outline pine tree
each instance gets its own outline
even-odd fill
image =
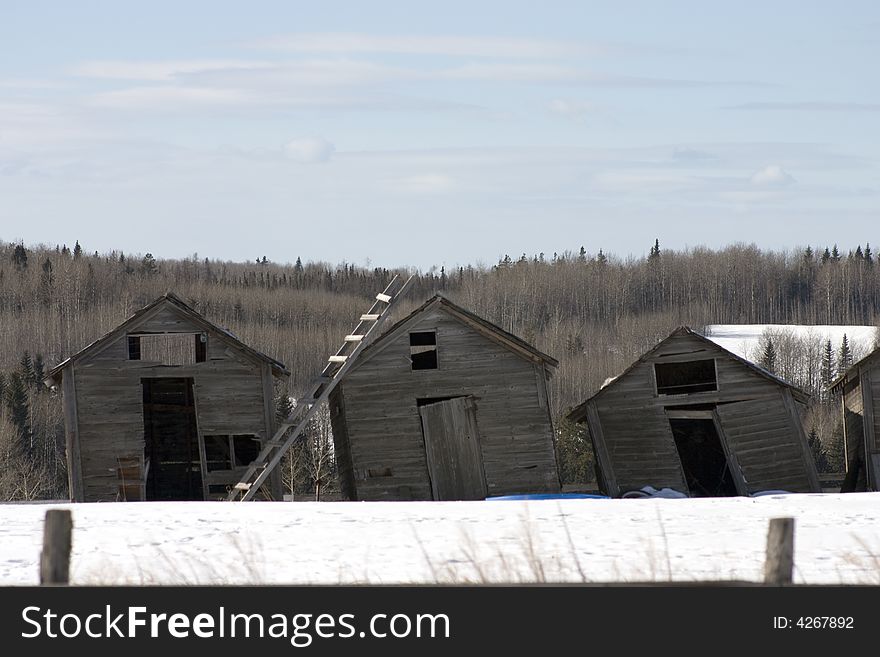
[[[805,250],[803,255],[803,259],[805,262],[810,263],[813,261],[814,255],[812,248],[808,245]]]
[[[827,452],[821,441],[816,427],[812,426],[808,436],[808,444],[812,454],[818,473],[829,472],[829,461]]]
[[[38,353],[35,356],[33,360],[33,366],[34,382],[39,390],[45,376],[45,363],[42,355]]]
[[[864,251],[864,258],[865,262],[869,265],[873,264],[873,255],[869,243],[866,244]]]
[[[304,268],[300,257],[297,257],[297,259],[294,268],[295,273],[300,274],[303,272]]]
[[[17,270],[22,270],[27,268],[28,260],[27,250],[22,243],[20,243],[15,245],[12,255],[13,264]]]
[[[82,248],[80,244],[77,239],[75,246],[73,250],[73,257],[75,260],[81,258],[82,254]]]
[[[771,336],[767,335],[765,340],[762,352],[758,364],[764,369],[770,372],[776,372],[776,362],[777,358],[776,349]]]
[[[648,259],[652,261],[659,260],[661,253],[659,244],[659,240],[657,237],[653,246],[651,247]]]
[[[579,251],[578,260],[579,262],[584,263],[586,262],[586,251],[584,247],[585,246],[581,246]]]
[[[32,359],[29,352],[25,349],[19,363],[19,372],[21,379],[29,385],[33,383],[35,377],[34,372],[33,360]]]
[[[821,382],[825,391],[827,392],[835,375],[834,356],[831,339],[829,339],[824,344],[821,362],[821,369],[820,374],[821,378]]]
[[[831,253],[828,247],[826,246],[822,254],[821,259],[821,264],[826,264],[831,258]]]
[[[857,246],[857,247],[854,255],[856,259],[860,260],[864,260],[864,255],[861,246]]]
[[[607,260],[607,258],[603,252],[604,251],[600,248],[598,253],[596,257],[596,262],[601,265],[602,265],[606,264]]]
[[[151,276],[155,274],[158,270],[157,265],[155,259],[151,253],[147,253],[143,258],[141,262],[141,272],[146,276]]]
[[[61,254],[62,256],[66,256],[69,257],[70,255],[70,251],[68,247],[67,247],[65,243],[62,247]]]
[[[5,391],[5,401],[9,418],[16,430],[19,441],[18,446],[22,455],[30,454],[31,448],[31,441],[32,435],[29,420],[30,416],[26,386],[18,372],[13,372],[10,376]]]
[[[840,261],[841,257],[837,244],[835,243],[832,248],[831,255],[832,260],[836,262]]]
[[[853,363],[852,353],[848,343],[848,337],[844,333],[838,355],[837,376],[841,375],[845,373]]]

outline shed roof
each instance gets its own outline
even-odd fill
[[[859,369],[876,360],[880,360],[880,346],[868,354],[852,365],[846,371],[831,382],[830,387],[831,389],[835,389],[853,378],[854,375],[858,375]]]
[[[253,360],[269,364],[275,376],[289,376],[289,372],[283,363],[264,354],[242,342],[231,331],[213,324],[175,294],[169,291],[135,313],[115,328],[52,368],[43,379],[46,386],[56,383],[64,369],[78,360],[94,352],[137,325],[151,311],[161,305],[167,305],[200,327],[217,335],[242,351]]]
[[[353,365],[353,370],[368,360],[379,351],[382,345],[387,343],[394,337],[405,331],[419,316],[431,310],[440,309],[459,321],[471,327],[480,333],[523,358],[534,362],[538,361],[556,369],[559,364],[557,360],[513,334],[452,302],[442,294],[437,293],[405,317],[398,321],[366,347]]]
[[[575,407],[567,414],[567,418],[574,421],[582,421],[586,416],[586,408],[587,404],[597,398],[623,378],[638,365],[647,361],[668,341],[674,338],[682,336],[690,336],[696,338],[717,351],[723,356],[739,363],[766,379],[776,384],[790,389],[795,399],[803,403],[809,399],[809,395],[800,389],[775,374],[744,358],[724,348],[713,341],[687,326],[681,326],[636,360],[619,375],[614,378],[585,401]]]

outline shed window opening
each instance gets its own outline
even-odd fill
[[[147,334],[128,336],[128,344],[129,360],[141,360],[169,366],[180,365],[190,365],[201,362],[205,362],[207,358],[207,335],[203,333],[170,333],[166,334]]]
[[[670,363],[655,363],[654,368],[658,395],[686,394],[700,392],[714,391],[718,389],[715,363],[714,359],[705,359],[701,360]]]
[[[435,331],[424,331],[422,332],[414,332],[409,334],[410,344],[410,357],[412,365],[412,370],[429,370],[438,368],[436,333]]]

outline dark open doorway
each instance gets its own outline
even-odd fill
[[[690,495],[694,497],[722,497],[738,495],[723,446],[713,419],[669,419]]]
[[[193,378],[146,378],[141,380],[143,389],[145,456],[149,461],[146,500],[202,500],[203,496],[195,407],[193,391]]]

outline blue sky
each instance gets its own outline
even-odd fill
[[[770,248],[880,241],[878,202],[880,6],[872,2],[442,2],[14,2],[0,0],[0,239],[50,243],[80,241],[89,251],[151,252],[162,258],[198,254],[221,259],[320,260],[389,266],[493,263],[502,255],[577,250],[642,255],[657,236],[666,248],[750,242]]]

